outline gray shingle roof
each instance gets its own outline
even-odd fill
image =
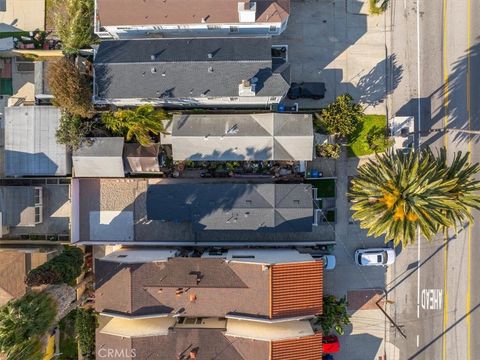
[[[301,114],[287,114],[268,113],[264,114],[174,115],[171,128],[171,137],[166,138],[167,143],[171,139],[174,160],[236,161],[241,160],[261,161],[268,160],[311,160],[313,151],[313,128],[311,115]]]
[[[61,113],[58,108],[51,106],[24,106],[20,107],[5,107],[5,172],[6,176],[63,176],[71,173],[71,162],[67,155],[67,150],[65,146],[57,143],[55,134],[59,125]]]
[[[212,39],[172,39],[103,41],[96,52],[95,61],[96,99],[118,99],[141,98],[145,99],[172,98],[212,97],[219,96],[239,96],[238,87],[242,80],[257,78],[256,91],[257,96],[283,96],[289,89],[289,65],[272,69],[271,40],[267,38],[214,38]]]
[[[151,185],[147,191],[147,218],[153,220],[163,220],[177,222],[191,222],[195,231],[210,230],[248,230],[294,232],[312,230],[313,216],[313,207],[311,186],[306,184],[251,184],[235,183],[195,184],[181,184]],[[162,206],[166,202],[170,203],[168,207]]]

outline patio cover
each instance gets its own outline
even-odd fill
[[[175,115],[167,131],[172,133],[171,137],[165,137],[164,143],[170,141],[172,146],[174,160],[215,161],[247,161],[292,160],[296,161],[307,160],[312,160],[313,148],[313,128],[311,115],[299,114],[260,113],[262,114],[186,115]]]
[[[126,172],[134,174],[143,173],[151,173],[160,172],[160,167],[158,158],[159,154],[159,144],[154,144],[148,147],[144,147],[139,144],[124,144],[124,163]]]

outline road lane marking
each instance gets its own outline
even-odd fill
[[[421,303],[422,309],[427,310],[440,310],[442,309],[443,293],[443,289],[423,289],[421,295]]]
[[[419,346],[419,335],[417,334],[416,339],[416,343],[418,349]]]
[[[448,119],[449,83],[448,74],[449,76],[447,49],[447,0],[443,0],[443,44],[442,48],[443,54],[443,68],[444,90],[444,109],[443,126],[445,129],[448,125]],[[443,319],[442,348],[442,356],[443,360],[447,360],[447,340],[446,331],[448,323],[448,302],[447,279],[448,253],[448,228],[445,233],[444,256],[444,296]],[[448,149],[448,133],[445,131],[443,138],[445,149]]]
[[[443,359],[446,360],[447,358],[447,336],[448,312],[448,303],[447,282],[447,278],[448,256],[448,229],[444,240],[445,241],[444,250],[444,293],[443,322],[442,345],[442,349]]]
[[[447,44],[447,0],[443,0],[443,61],[443,69],[444,91],[444,108],[443,127],[446,128],[448,124],[448,112],[449,90],[449,80],[448,78],[449,74],[448,67]],[[445,132],[443,137],[444,143],[444,147],[448,147],[448,134],[449,133]]]
[[[472,227],[470,223],[468,226],[467,249],[467,284],[466,307],[467,342],[467,360],[471,360],[471,319],[470,315],[471,309],[471,249]],[[467,94],[467,107],[468,127],[471,131],[471,77],[471,56],[470,52],[471,44],[471,0],[467,0],[467,88],[466,86]],[[471,136],[469,136],[468,146],[469,156],[469,161],[471,161],[472,146],[471,141]],[[470,214],[471,210],[469,210]]]
[[[421,109],[420,105],[421,93],[421,82],[420,59],[420,0],[417,0],[416,5],[416,20],[417,42],[417,114],[418,122],[417,120],[419,134],[421,130]],[[420,246],[421,240],[420,229],[417,225],[417,289],[417,319],[420,318]],[[420,148],[421,142],[421,135],[418,135],[418,148]]]

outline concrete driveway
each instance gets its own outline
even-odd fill
[[[300,109],[319,108],[333,101],[335,97],[346,92],[365,105],[367,113],[384,114],[386,111],[385,107],[386,87],[385,30],[385,16],[368,16],[368,1],[352,0],[291,0],[291,13],[286,31],[279,36],[272,38],[275,44],[288,46],[288,56],[291,67],[292,82],[322,81],[326,83],[327,92],[324,100],[299,99],[294,101],[286,99],[287,105],[298,101]]]

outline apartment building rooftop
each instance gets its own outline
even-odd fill
[[[296,184],[252,183],[203,180],[188,181],[179,179],[129,178],[102,179],[92,178],[77,178],[72,180],[72,239],[73,243],[98,244],[122,244],[182,246],[216,246],[233,244],[265,246],[273,243],[277,246],[311,244],[319,241],[319,234],[312,233],[313,215],[312,192],[309,184]]]
[[[239,3],[250,8],[254,2],[256,8],[252,22],[280,22],[288,18],[290,7],[290,0],[258,0],[254,1],[232,0],[199,0],[195,1],[183,0],[148,0],[139,2],[135,0],[97,0],[97,18],[100,26],[174,24],[228,24],[241,22],[238,9]]]

